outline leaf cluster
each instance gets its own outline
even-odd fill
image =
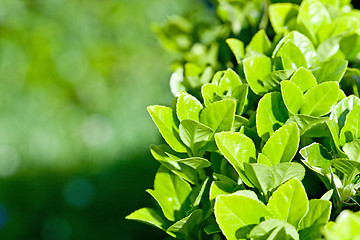
[[[143,208],[132,213],[127,218],[151,224],[167,232],[170,236],[181,239],[289,239],[348,239],[358,235],[358,212],[360,199],[360,103],[357,80],[360,75],[357,67],[360,51],[360,12],[352,8],[349,1],[307,0],[300,2],[271,3],[267,1],[233,1],[221,0],[216,5],[216,12],[224,29],[229,28],[228,35],[216,35],[210,45],[219,43],[218,38],[223,38],[231,55],[221,59],[219,53],[212,55],[216,64],[188,61],[186,55],[193,50],[189,47],[184,54],[185,63],[177,67],[170,80],[171,89],[175,96],[171,106],[151,106],[147,108],[166,144],[151,147],[152,154],[161,164],[154,181],[154,190],[147,190],[159,205],[159,209]],[[244,34],[237,24],[243,24],[255,32],[248,43],[234,36]],[[248,17],[252,10],[261,12],[256,21]],[[344,238],[343,229],[345,224],[350,232]],[[204,60],[203,52],[199,52],[198,58]],[[335,223],[330,221],[339,216]]]

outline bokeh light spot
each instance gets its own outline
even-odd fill
[[[95,189],[93,185],[88,179],[81,177],[75,177],[66,185],[65,190],[65,199],[69,205],[70,205],[77,208],[84,208],[90,205],[95,196]]]
[[[15,149],[10,146],[6,145],[0,145],[0,176],[5,177],[12,175],[18,170],[20,163],[20,162],[19,156]]]

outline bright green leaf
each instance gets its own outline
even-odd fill
[[[318,71],[315,71],[314,74],[319,84],[320,83],[328,81],[333,81],[340,82],[340,81],[344,75],[347,68],[348,62],[348,61],[341,59],[333,59],[331,60],[326,62],[322,64]]]
[[[186,152],[186,148],[182,143],[180,139],[180,137],[178,133],[178,129],[175,123],[173,110],[171,108],[163,106],[153,105],[155,106],[150,106],[147,108],[152,118],[166,142],[170,145],[171,148],[178,152]]]
[[[126,219],[139,221],[156,227],[160,229],[165,230],[170,224],[169,222],[160,211],[150,208],[142,208],[135,211],[126,217]]]
[[[238,63],[241,63],[242,59],[243,59],[245,54],[244,50],[244,46],[243,42],[237,39],[233,38],[228,38],[227,40],[226,38],[226,42],[230,48],[234,55]]]
[[[187,119],[191,119],[195,121],[199,121],[200,110],[201,111],[203,107],[201,103],[196,98],[191,95],[186,93],[182,93],[179,97],[177,101],[177,104],[176,108],[178,119],[181,121]]]
[[[275,57],[275,65],[278,60],[279,57],[281,60],[281,70],[282,69],[297,69],[301,67],[307,67],[307,63],[305,57],[302,53],[300,49],[290,40],[283,44],[277,53]]]
[[[296,18],[298,11],[298,5],[289,3],[277,3],[275,4],[271,4],[269,8],[269,15],[271,24],[274,30],[277,34],[282,33],[288,29],[287,25],[296,19]]]
[[[305,100],[303,94],[301,90],[296,84],[291,82],[292,81],[282,81],[281,84],[281,89],[282,97],[286,106],[290,113],[297,114],[303,104],[304,104]]]
[[[273,240],[279,239],[294,240],[298,240],[299,238],[297,231],[293,226],[286,222],[282,220],[276,219],[271,219],[264,221],[259,224],[252,229],[249,236],[252,240],[256,240],[275,239]],[[282,229],[285,231],[285,236],[280,237],[279,230]]]
[[[355,106],[348,114],[346,117],[346,120],[343,128],[341,129],[340,134],[340,145],[344,145],[349,142],[353,141],[359,138],[360,138],[360,106]]]
[[[275,178],[272,172],[269,167],[269,166],[259,163],[251,163],[253,164],[244,163],[244,165],[245,173],[247,177],[254,186],[260,190],[266,195],[269,190],[273,188],[275,182]]]
[[[294,74],[291,78],[290,81],[294,83],[300,88],[302,92],[304,92],[317,84],[317,82],[315,78],[311,72],[304,68],[299,68]]]
[[[263,29],[261,29],[255,34],[248,45],[247,44],[246,50],[247,54],[250,52],[257,52],[266,55],[271,49],[271,43],[266,33]]]
[[[178,221],[172,225],[166,231],[172,235],[174,235],[178,238],[185,239],[190,239],[199,240],[201,239],[200,234],[200,229],[199,224],[201,223],[202,219],[202,211],[201,209],[197,209],[188,216]]]
[[[247,81],[250,87],[253,91],[255,93],[261,95],[267,92],[267,91],[264,87],[262,81],[270,72],[271,74],[271,60],[269,57],[263,56],[253,56],[243,60],[244,71],[246,78]]]
[[[278,219],[283,220],[291,224],[297,228],[300,221],[304,216],[308,210],[308,201],[306,193],[304,188],[301,183],[298,179],[294,178],[294,179],[290,180],[278,188],[273,194],[269,201],[267,206],[270,211],[274,214],[274,218]]]
[[[293,178],[297,178],[300,181],[304,178],[305,174],[305,170],[303,166],[297,163],[296,163],[290,162],[292,163],[281,163],[274,165],[270,168],[273,173],[275,179],[274,183],[274,187],[277,187],[281,185],[289,180]]]
[[[351,95],[341,100],[335,107],[332,111],[329,117],[330,120],[335,120],[335,122],[339,125],[339,129],[342,129],[345,123],[346,118],[348,113],[356,106],[360,105],[360,99],[354,95]]]
[[[197,150],[204,146],[211,138],[213,136],[213,132],[212,129],[196,121],[188,119],[181,121],[179,128],[179,131],[180,137],[184,144],[190,148],[193,154],[197,155]]]
[[[300,140],[299,131],[295,123],[291,123],[283,126],[276,131],[268,140],[262,149],[262,153],[269,158],[273,165],[277,164],[281,162],[290,162],[296,154],[299,144]]]

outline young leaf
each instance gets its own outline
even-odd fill
[[[229,132],[223,132],[215,134],[215,140],[218,147],[220,151],[230,163],[238,173],[241,179],[247,183],[247,181],[244,175],[244,163],[254,162],[256,157],[256,151],[255,146],[251,139],[244,135],[239,133]]]
[[[281,89],[282,97],[287,108],[292,114],[297,114],[301,107],[305,102],[305,100],[302,92],[300,88],[295,84],[290,81],[282,81],[281,84]]]
[[[304,158],[304,163],[315,170],[325,175],[331,172],[330,167],[331,167],[330,160],[332,159],[331,155],[327,152],[327,150],[318,143],[312,143],[312,144],[301,149],[300,152],[301,156]]]
[[[196,121],[188,119],[181,121],[179,128],[179,131],[180,137],[184,144],[189,147],[194,155],[198,155],[198,150],[202,147],[210,140],[213,135],[213,133],[212,129]]]
[[[203,107],[201,103],[196,98],[191,95],[186,93],[182,93],[179,97],[177,101],[176,109],[178,118],[181,121],[187,119],[191,119],[195,121],[199,121],[200,110],[201,111]]]
[[[220,89],[217,85],[210,83],[206,83],[208,84],[204,84],[201,89],[202,96],[204,100],[204,104],[207,108],[210,105],[214,102],[215,102],[215,97],[220,95],[221,93]]]
[[[296,178],[300,181],[304,178],[305,174],[305,170],[303,166],[297,163],[289,162],[291,163],[281,163],[271,166],[271,170],[274,176],[275,181],[273,185],[274,187],[273,189],[281,185],[291,179]]]
[[[360,139],[358,139],[351,142],[345,144],[343,148],[344,151],[349,158],[351,160],[355,161],[360,162]]]
[[[307,67],[307,63],[305,57],[302,53],[300,49],[290,40],[283,44],[277,53],[275,57],[275,61],[276,63],[277,58],[281,58],[282,68],[283,69],[297,69],[301,67]]]
[[[188,158],[180,159],[176,160],[176,162],[183,164],[192,168],[196,170],[202,169],[203,168],[210,167],[211,165],[211,164],[207,159],[199,157],[190,157],[192,158]]]
[[[301,221],[299,225],[299,230],[300,238],[305,240],[309,240],[321,238],[322,234],[321,230],[324,225],[329,221],[331,212],[331,202],[323,200],[315,199],[311,199],[309,202],[309,209],[305,216]]]
[[[298,11],[298,5],[289,3],[277,3],[275,4],[271,4],[269,8],[269,15],[271,24],[274,30],[277,34],[282,33],[288,29],[287,25],[296,19],[296,18]]]
[[[135,211],[126,217],[126,219],[130,220],[134,220],[157,227],[158,228],[165,231],[166,229],[170,224],[169,220],[167,220],[161,212],[155,209],[149,208],[142,208]]]
[[[149,106],[147,109],[160,132],[163,137],[168,144],[169,144],[171,148],[178,152],[186,152],[186,148],[182,143],[179,136],[177,127],[175,123],[173,111],[171,108],[163,106],[159,106],[155,105],[153,106]]]
[[[236,195],[223,195],[216,198],[215,207],[215,214],[216,220],[221,230],[225,236],[227,240],[245,239],[247,235],[251,230],[252,227],[260,222],[262,218],[266,216],[270,216],[271,214],[263,203],[248,197]]]
[[[304,188],[301,183],[298,179],[294,178],[294,179],[290,180],[278,188],[273,194],[269,201],[267,206],[270,211],[274,214],[274,218],[278,219],[283,220],[291,224],[297,228],[300,221],[304,216],[308,210],[308,201],[306,193]]]
[[[255,34],[248,45],[247,44],[246,50],[247,54],[250,52],[256,52],[265,55],[271,50],[271,43],[266,33],[263,29],[261,29]]]
[[[187,239],[192,239],[197,240],[201,239],[200,236],[200,229],[199,225],[202,220],[202,209],[198,209],[196,210],[186,217],[178,221],[169,227],[167,230],[168,233],[173,236],[176,236],[176,238]]]
[[[339,85],[337,82],[325,82],[320,84],[313,87],[306,92],[304,96],[305,100],[305,104],[301,106],[300,113],[303,114],[318,117],[325,115],[330,112],[332,106],[337,103],[339,94],[340,94]]]
[[[294,83],[300,88],[302,92],[304,92],[317,84],[317,82],[315,78],[311,72],[304,68],[299,68],[293,75],[290,80],[290,81]]]
[[[242,59],[243,59],[245,54],[244,50],[244,46],[243,42],[237,39],[233,38],[230,38],[226,39],[226,42],[230,48],[234,55],[237,61],[237,63],[241,63]]]
[[[315,50],[315,48],[312,42],[304,35],[297,31],[292,31],[280,40],[272,54],[272,58],[274,58],[277,54],[282,45],[288,41],[292,41],[300,50],[304,56],[308,65],[307,67],[308,67],[312,66],[318,62],[316,55],[317,54]]]
[[[271,60],[269,57],[263,56],[253,56],[243,60],[244,72],[248,83],[253,92],[259,95],[262,95],[267,92],[267,89],[263,87],[262,81],[270,72],[271,74]]]
[[[288,112],[285,105],[283,101],[280,93],[276,92],[272,92],[265,95],[259,102],[257,111],[256,116],[256,126],[258,134],[262,139],[266,140],[280,127],[285,123],[288,118]]]
[[[268,157],[273,165],[277,164],[281,162],[290,162],[295,155],[297,151],[299,144],[300,138],[298,129],[296,123],[291,123],[283,126],[276,131],[268,140],[264,146],[261,153]]]
[[[268,166],[260,163],[251,163],[253,164],[244,163],[244,165],[245,173],[247,177],[254,186],[260,190],[266,195],[270,189],[274,188],[275,178],[273,173]]]
[[[339,129],[342,129],[345,123],[346,118],[348,113],[356,106],[360,105],[360,99],[354,95],[352,95],[343,99],[338,103],[337,104],[331,112],[329,119],[332,120],[332,119],[339,125]]]
[[[259,224],[252,229],[249,236],[252,240],[275,239],[279,239],[296,240],[300,239],[296,229],[291,225],[285,221],[277,219],[270,219],[265,221],[264,221]],[[278,233],[281,228],[285,233]],[[286,236],[280,236],[280,234],[284,234]]]
[[[229,69],[228,68],[225,72],[224,76],[221,79],[219,83],[220,91],[222,92],[226,91],[230,91],[236,88],[242,84],[242,82],[239,76],[233,70]]]
[[[333,59],[331,60],[326,62],[322,64],[318,71],[315,71],[314,74],[319,84],[320,83],[328,81],[333,81],[340,82],[340,81],[345,73],[346,69],[347,69],[348,61],[341,59]]]
[[[191,186],[185,181],[162,166],[161,166],[156,174],[154,182],[154,190],[148,189],[147,192],[152,195],[159,204],[166,218],[170,220],[170,221],[174,221],[183,217],[184,217],[183,205],[191,192]]]
[[[312,39],[315,44],[317,42],[316,35],[318,31],[323,25],[328,24],[331,22],[331,18],[329,14],[326,9],[320,1],[316,0],[304,0],[300,6],[299,11],[297,18],[297,22],[308,31]]]
[[[234,121],[235,113],[236,101],[234,100],[224,100],[213,103],[205,108],[204,108],[200,114],[200,122],[211,128],[214,132],[228,131],[231,130]]]
[[[343,128],[341,129],[340,134],[340,144],[342,147],[345,143],[350,142],[359,138],[360,138],[360,106],[355,106],[349,113],[346,118],[346,120]]]

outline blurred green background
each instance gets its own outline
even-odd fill
[[[149,154],[149,145],[158,143],[162,140],[146,111],[146,106],[153,104],[169,104],[172,98],[168,85],[172,55],[163,50],[150,29],[151,22],[164,22],[169,15],[182,13],[202,4],[199,0],[0,0],[0,227],[0,239],[13,240],[24,239],[28,240],[113,239],[165,239],[164,234],[143,224],[128,221],[123,218],[132,211],[144,206],[152,206],[152,201],[144,190],[151,187],[158,164]]]

